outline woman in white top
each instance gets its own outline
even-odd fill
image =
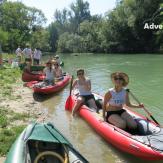
[[[39,48],[36,48],[33,55],[33,61],[34,65],[39,65],[41,58],[42,54]]]
[[[44,75],[45,73],[45,78],[44,83],[45,81],[46,85],[54,85],[55,84],[54,80],[55,82],[54,78],[55,80],[55,72],[53,68],[52,69],[52,65],[51,61],[48,61],[46,64],[46,66],[43,71]]]
[[[134,105],[130,103],[128,92],[124,89],[128,84],[129,83],[129,79],[127,74],[120,72],[116,72],[111,74],[111,78],[114,85],[114,88],[109,89],[109,91],[105,94],[104,99],[103,114],[104,120],[122,129],[124,129],[135,130],[137,127],[137,125],[133,118],[123,109],[124,104],[125,105],[129,107],[138,108],[142,108],[143,106],[143,104],[139,105]],[[107,112],[106,118],[105,116],[105,112]]]
[[[72,116],[74,116],[77,111],[84,103],[88,103],[89,107],[94,108],[96,111],[97,109],[97,107],[95,101],[94,96],[91,91],[91,81],[87,78],[84,76],[84,70],[82,69],[78,69],[77,72],[77,77],[78,77],[74,82],[72,86],[72,89],[76,87],[77,87],[78,91],[79,91],[79,95],[78,97],[75,105],[72,112]]]

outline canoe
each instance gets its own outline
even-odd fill
[[[37,74],[30,72],[32,73],[24,72],[22,74],[22,81],[26,82],[35,81],[40,81],[44,80],[45,76],[43,73],[39,73]]]
[[[135,120],[136,121],[138,126],[138,130],[137,133],[133,134],[125,131],[104,121],[103,122],[102,113],[102,109],[100,114],[96,113],[96,112],[85,105],[83,105],[79,110],[78,112],[81,117],[85,120],[86,120],[89,125],[100,135],[109,143],[119,149],[142,159],[151,160],[163,160],[163,128],[161,128],[156,124],[145,117],[141,115],[130,110],[130,108],[124,108]],[[75,103],[77,96],[73,95],[67,99],[65,106],[65,109],[71,111]],[[99,95],[95,94],[94,93],[96,101],[97,102],[103,102],[103,97]]]
[[[38,163],[43,162],[54,163],[78,163],[76,162],[84,163],[88,163],[88,162],[73,146],[54,126],[50,123],[34,123],[27,126],[14,143],[8,153],[5,163]]]
[[[34,93],[43,94],[50,94],[58,92],[62,90],[69,82],[71,78],[71,76],[69,75],[65,75],[67,76],[64,76],[63,80],[61,80],[55,83],[55,85],[50,85],[45,87],[41,87],[41,88],[35,86],[35,84],[36,84],[40,83],[37,81],[33,81],[26,84],[26,86],[32,88]]]
[[[31,67],[31,71],[43,71],[43,70],[45,67],[45,65],[34,65],[32,66]]]

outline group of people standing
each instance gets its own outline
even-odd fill
[[[105,121],[125,130],[129,130],[134,132],[137,128],[137,125],[132,116],[123,109],[124,106],[126,106],[134,108],[142,108],[144,104],[136,105],[130,104],[129,95],[125,88],[128,84],[129,82],[129,78],[127,74],[122,72],[116,72],[111,74],[111,79],[114,85],[114,87],[109,89],[106,93],[104,97],[103,104],[102,103],[103,115],[104,121]],[[78,69],[77,72],[77,78],[73,83],[72,87],[74,90],[75,86],[78,90],[78,95],[76,103],[72,111],[72,116],[74,116],[79,108],[84,104],[88,104],[90,108],[91,107],[97,110],[98,107],[97,107],[94,96],[91,91],[91,82],[85,75],[84,69]]]
[[[25,62],[27,61],[32,62],[33,59],[33,63],[34,65],[38,65],[40,64],[41,56],[42,58],[42,53],[40,49],[41,48],[35,48],[35,49],[33,52],[29,45],[28,44],[24,50],[21,50],[20,46],[17,48],[15,52],[18,59],[19,64],[22,60],[22,56],[24,56],[25,60]]]

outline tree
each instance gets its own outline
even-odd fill
[[[82,0],[76,0],[76,2],[71,4],[71,12],[69,13],[70,17],[70,21],[71,23],[74,27],[74,29],[73,30],[77,32],[79,32],[79,27],[80,23],[81,23],[85,20],[89,20],[91,16],[90,13],[89,7],[89,3],[87,1],[85,2]]]
[[[37,30],[37,28],[40,28],[45,21],[46,20],[45,17],[41,11],[37,9],[33,8],[27,7],[23,4],[19,2],[11,2],[5,1],[0,7],[1,14],[0,21],[1,26],[4,31],[8,31],[9,38],[8,41],[8,49],[5,49],[11,51],[16,49],[18,45],[25,46],[26,42],[30,42],[31,34],[32,32]]]
[[[58,32],[58,28],[56,27],[56,23],[51,23],[48,27],[47,29],[49,33],[49,41],[50,49],[53,53],[54,52],[57,50],[57,41],[59,36],[57,35],[59,35]]]

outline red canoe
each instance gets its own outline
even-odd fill
[[[22,81],[26,82],[35,81],[42,81],[45,77],[46,76],[41,73],[37,74],[31,73],[23,72],[22,77]]]
[[[138,114],[132,111],[128,108],[124,108],[129,114],[133,116],[136,121],[138,125],[138,130],[139,130],[137,134],[133,135],[110,124],[106,122],[104,122],[102,117],[102,113],[99,114],[92,110],[88,107],[84,105],[80,108],[79,113],[79,115],[90,124],[91,127],[95,129],[97,133],[101,135],[105,140],[119,149],[123,151],[131,154],[135,156],[143,159],[152,160],[163,160],[163,128],[158,127],[155,123],[149,120],[145,117]],[[71,111],[72,111],[72,107],[74,106],[76,100],[76,96],[72,94],[72,96],[68,98],[65,105],[65,109]],[[100,95],[95,94],[95,99],[99,101],[99,100],[103,100],[103,97],[99,96]]]
[[[40,83],[37,81],[33,81],[26,83],[27,88],[28,87],[31,87],[35,93],[44,94],[50,94],[55,93],[61,90],[68,84],[70,79],[71,79],[71,76],[70,75],[66,75],[65,77],[64,75],[64,79],[55,83],[55,85],[51,85],[44,87],[38,88],[40,87],[36,87],[33,85]]]

